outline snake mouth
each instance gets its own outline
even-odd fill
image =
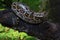
[[[12,6],[12,9],[18,17],[27,22],[35,24],[40,23],[42,22],[41,18],[43,18],[45,16],[45,12],[38,13],[36,12],[31,11],[30,8],[22,3],[17,2],[13,2],[11,6]]]

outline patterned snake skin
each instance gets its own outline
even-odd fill
[[[45,15],[46,17],[46,12],[44,12],[46,11],[42,12],[38,13],[40,12],[35,12],[31,11],[29,7],[23,4],[18,2],[14,2],[13,4],[12,2],[12,9],[18,17],[19,17],[25,21],[31,23],[41,23],[43,21],[41,20]]]

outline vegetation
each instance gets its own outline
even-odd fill
[[[0,40],[38,40],[36,38],[28,35],[27,33],[23,32],[19,32],[16,30],[10,29],[12,28],[5,27],[0,24]]]
[[[48,9],[47,4],[48,6],[48,1],[46,0],[27,0],[29,1],[25,0],[0,0],[0,8],[11,8],[11,6],[9,6],[13,3],[11,2],[20,2],[25,4],[29,6],[31,10],[38,12],[38,11],[43,10],[44,10]]]

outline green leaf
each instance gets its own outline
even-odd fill
[[[24,39],[27,40],[38,40],[36,38],[31,36],[28,36]]]
[[[21,40],[27,36],[29,36],[24,32],[20,32],[20,38]]]

